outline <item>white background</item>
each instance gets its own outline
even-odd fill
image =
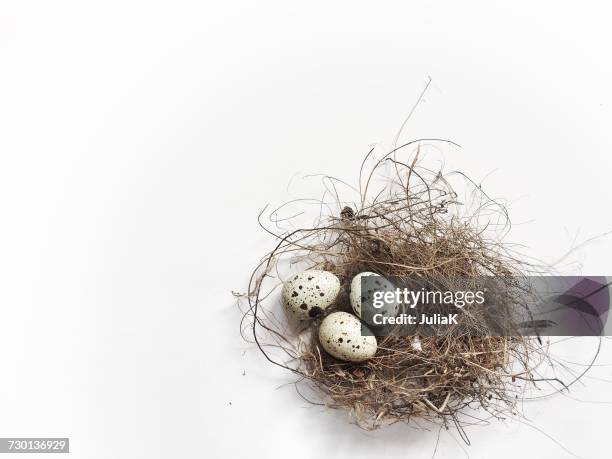
[[[307,406],[290,387],[277,388],[292,378],[273,368],[238,335],[239,317],[230,290],[244,291],[251,267],[273,243],[257,229],[256,214],[267,202],[282,203],[292,175],[323,172],[354,182],[361,158],[372,144],[388,145],[430,75],[434,82],[406,131],[408,137],[445,137],[463,145],[445,156],[448,168],[460,168],[480,181],[493,196],[507,198],[516,225],[511,239],[525,244],[532,255],[552,261],[577,242],[612,229],[610,198],[612,79],[610,11],[603,2],[506,2],[505,8],[488,2],[289,2],[19,1],[1,2],[0,6],[0,436],[70,436],[72,457],[96,458],[229,457],[301,458],[314,457],[432,457],[436,432],[415,432],[403,426],[369,434],[353,427],[342,414]],[[530,422],[583,458],[609,457],[609,406],[596,401],[612,402],[612,385],[592,379],[573,389],[572,398],[560,396],[525,406]],[[469,457],[571,457],[538,430],[513,421],[470,429]],[[584,274],[612,274],[612,239],[604,236],[572,255]],[[467,455],[449,434],[443,433],[436,457],[463,457]],[[612,366],[595,369],[599,377],[612,378]],[[601,363],[612,363],[612,352],[604,350]]]

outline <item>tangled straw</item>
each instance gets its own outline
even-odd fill
[[[264,225],[260,214],[260,226],[277,240],[276,245],[252,273],[243,321],[249,324],[254,342],[269,361],[293,372],[318,391],[325,406],[347,410],[362,428],[373,429],[390,423],[426,420],[445,426],[454,425],[468,442],[462,427],[471,422],[459,415],[470,409],[484,409],[492,416],[501,418],[508,414],[516,414],[526,386],[541,381],[531,371],[547,359],[545,348],[534,337],[467,336],[407,337],[389,336],[379,338],[377,354],[364,363],[349,363],[337,360],[324,351],[317,340],[317,329],[323,317],[297,326],[276,313],[280,301],[271,294],[282,280],[281,271],[285,263],[331,271],[341,280],[341,293],[325,314],[340,310],[349,312],[348,287],[355,274],[369,270],[384,276],[424,276],[459,277],[496,276],[509,278],[534,272],[535,267],[527,263],[503,240],[511,226],[505,207],[491,198],[475,183],[460,172],[442,173],[419,165],[419,152],[424,144],[449,141],[437,139],[420,139],[397,148],[375,161],[371,150],[361,165],[357,202],[349,205],[340,198],[337,185],[349,186],[333,177],[325,177],[333,200],[331,204],[321,201],[321,216],[313,226],[277,232],[275,227]],[[449,181],[457,177],[472,190],[467,200],[460,200]],[[411,162],[401,162],[398,155],[412,148],[414,155]],[[271,213],[275,226],[292,220],[280,220],[277,209]],[[367,161],[374,161],[369,172],[364,173]]]

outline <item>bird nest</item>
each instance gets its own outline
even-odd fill
[[[347,362],[336,359],[325,351],[318,340],[318,328],[326,315],[336,311],[351,311],[348,286],[356,274],[366,271],[386,276],[438,276],[447,278],[489,276],[504,278],[523,276],[532,269],[504,240],[511,225],[505,208],[462,173],[429,169],[419,164],[419,149],[425,140],[406,144],[375,160],[371,151],[361,165],[358,187],[354,188],[337,179],[325,176],[326,198],[320,200],[320,215],[312,225],[279,230],[280,223],[290,226],[294,220],[280,217],[279,209],[270,212],[273,224],[263,224],[265,212],[260,213],[261,227],[276,239],[275,247],[264,257],[251,276],[248,293],[244,297],[243,336],[253,341],[269,361],[294,373],[318,394],[317,403],[346,410],[362,428],[373,429],[396,422],[431,421],[439,425],[453,425],[460,430],[468,421],[460,415],[469,410],[486,410],[486,416],[502,417],[517,413],[525,386],[538,383],[531,370],[547,357],[537,338],[517,336],[489,336],[483,333],[440,336],[379,336],[377,354],[365,362]],[[297,324],[293,323],[281,312],[276,288],[284,281],[281,272],[294,272],[296,265],[333,272],[341,282],[340,294],[320,317]],[[339,188],[353,189],[357,198],[349,203],[340,196]],[[460,200],[454,182],[458,181],[466,191]],[[402,162],[400,157],[405,151],[412,161]]]

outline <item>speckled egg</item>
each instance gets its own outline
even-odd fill
[[[350,289],[350,301],[352,308],[357,316],[361,318],[362,316],[361,311],[363,302],[372,305],[372,300],[373,290],[368,290],[362,293],[362,278],[366,276],[374,276],[378,278],[373,283],[376,287],[377,290],[390,291],[394,291],[394,286],[386,279],[378,274],[371,272],[363,272],[356,275],[351,282]],[[399,312],[399,304],[387,304],[381,308],[375,311],[386,317],[395,317]]]
[[[377,348],[377,341],[375,336],[361,336],[361,323],[358,318],[349,313],[343,312],[334,312],[326,317],[322,322],[319,329],[319,341],[322,346],[328,353],[337,358],[345,361],[354,362],[361,362],[370,359],[375,355]]]
[[[284,306],[289,315],[300,320],[305,320],[319,316],[323,311],[326,308],[334,302],[340,290],[340,281],[333,273],[321,270],[312,269],[305,271],[294,276],[284,283],[281,294],[283,306]]]

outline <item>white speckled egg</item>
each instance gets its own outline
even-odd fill
[[[337,358],[345,361],[354,362],[361,362],[369,359],[373,357],[377,350],[377,341],[375,336],[361,336],[361,323],[358,318],[349,313],[343,312],[334,312],[326,317],[322,322],[319,329],[319,341],[322,346],[328,353]]]
[[[340,281],[333,273],[325,271],[312,269],[295,275],[284,283],[281,294],[283,306],[290,315],[300,320],[304,320],[319,316],[323,311],[326,308],[334,302],[340,290]]]
[[[371,272],[363,272],[356,275],[351,282],[350,289],[350,303],[356,315],[361,318],[362,316],[361,311],[363,302],[370,304],[372,304],[372,299],[373,291],[369,290],[365,292],[362,292],[362,278],[366,276],[374,276],[379,278],[375,282],[377,290],[390,291],[394,291],[394,286],[386,279],[378,274]],[[386,317],[396,317],[399,311],[399,304],[387,304],[383,307],[375,311]]]

